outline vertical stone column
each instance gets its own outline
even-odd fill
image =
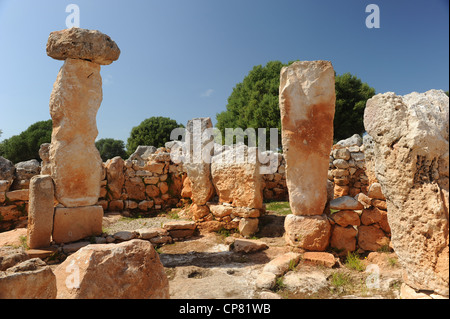
[[[207,148],[208,144],[213,143],[213,137],[208,135],[206,130],[214,128],[213,127],[211,119],[209,118],[195,118],[188,121],[186,131],[186,143],[188,159],[184,166],[191,183],[192,193],[191,199],[194,204],[199,205],[204,205],[211,199],[214,194],[214,187],[211,180],[211,154]]]
[[[51,176],[45,175],[37,175],[31,178],[29,188],[29,209],[28,220],[27,243],[28,247],[32,249],[46,247],[50,246],[53,226],[54,202],[54,186]]]
[[[327,217],[323,215],[327,200],[327,181],[329,161],[329,155],[333,141],[333,123],[335,108],[335,92],[334,71],[330,61],[299,61],[281,69],[280,82],[279,101],[282,129],[282,139],[283,151],[286,162],[286,178],[290,201],[291,210],[294,215],[286,217],[286,240],[289,244],[310,250],[324,250],[328,244],[330,233],[330,227]]]
[[[121,52],[113,40],[108,36],[100,32],[77,28],[73,28],[64,30],[52,32],[49,37],[47,45],[47,53],[50,57],[65,61],[57,76],[50,99],[50,112],[53,122],[52,140],[49,153],[51,175],[55,184],[55,196],[60,205],[55,210],[53,238],[54,242],[66,242],[78,240],[84,237],[101,233],[101,226],[103,211],[102,206],[96,206],[100,193],[100,184],[102,172],[102,161],[99,153],[95,145],[95,140],[97,136],[96,115],[102,100],[102,82],[100,72],[101,65],[107,65],[118,59]]]

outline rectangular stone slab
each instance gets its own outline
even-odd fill
[[[51,176],[47,175],[36,175],[30,180],[29,197],[28,224],[27,235],[27,244],[29,248],[41,248],[50,246],[53,225],[54,205],[54,185]]]
[[[94,205],[95,206],[75,207],[68,208],[66,207],[56,207],[55,210],[53,234],[53,240],[57,243],[64,243],[76,241],[83,238],[100,235],[102,232],[102,226],[103,210],[102,206]]]
[[[327,179],[330,153],[333,141],[333,123],[335,108],[335,84],[333,68],[330,61],[298,61],[282,69],[280,75],[279,102],[281,119],[283,152],[286,160],[286,177],[291,209],[294,215],[322,215],[327,199]]]

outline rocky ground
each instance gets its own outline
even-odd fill
[[[266,249],[246,253],[233,251],[233,243],[240,236],[227,232],[199,234],[186,240],[162,246],[157,249],[169,279],[171,298],[185,299],[204,299],[227,298],[248,299],[269,298],[304,299],[369,298],[390,299],[399,297],[401,282],[401,271],[394,253],[386,252],[373,252],[369,254],[354,255],[352,260],[347,260],[346,256],[338,258],[335,254],[336,262],[332,267],[302,259],[303,252],[287,246],[283,237],[284,215],[270,210],[261,220],[260,231],[250,240],[255,243],[262,243],[267,245]],[[113,233],[120,230],[132,230],[144,227],[156,227],[176,216],[162,215],[151,218],[137,218],[110,217],[105,223],[107,231]],[[297,252],[300,256],[299,263],[292,262],[283,274],[277,275],[273,285],[267,286],[261,285],[264,267],[271,261],[289,252]]]
[[[283,238],[285,217],[289,210],[285,203],[269,204],[267,214],[260,218],[260,230],[252,239],[244,239],[239,235],[226,230],[215,233],[198,233],[187,239],[160,246],[156,248],[169,280],[170,297],[178,299],[216,299],[220,298],[247,299],[264,299],[268,298],[287,299],[341,299],[371,298],[388,299],[399,298],[402,281],[400,267],[394,252],[373,252],[366,254],[337,257],[336,252],[329,251],[317,254],[305,252],[288,246]],[[169,221],[182,220],[175,211],[151,217],[127,216],[120,214],[105,214],[103,221],[103,231],[109,235],[124,231],[132,231],[143,228],[160,227]],[[64,245],[63,250],[64,254],[54,254],[44,259],[53,270],[64,260],[63,256],[74,252],[90,242],[82,242]],[[18,229],[6,235],[16,239],[10,242],[8,238],[0,238],[5,246],[24,247],[26,239],[26,229]],[[70,253],[67,248],[73,248]]]

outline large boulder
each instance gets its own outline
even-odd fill
[[[330,151],[333,143],[333,123],[335,108],[335,88],[334,71],[332,65],[329,61],[298,61],[281,70],[280,78],[279,101],[281,118],[283,151],[286,162],[286,179],[291,209],[294,215],[322,215],[327,201],[327,181]]]
[[[0,181],[5,181],[4,184],[4,190],[1,191],[8,191],[15,177],[15,169],[16,169],[13,163],[7,159],[3,158],[5,157],[0,156]]]
[[[108,65],[119,58],[120,54],[120,50],[115,42],[108,36],[96,30],[90,30],[78,28],[71,28],[59,31],[55,31],[50,33],[46,47],[47,55],[58,60],[64,60],[68,58],[86,60],[102,65]]]
[[[34,258],[21,262],[21,263],[7,269],[4,272],[0,271],[0,299],[53,299],[57,296],[56,283],[56,278],[50,267],[46,265],[43,261],[38,258]]]
[[[15,190],[22,189],[26,189],[29,187],[30,179],[34,176],[40,174],[41,169],[40,164],[36,159],[20,162],[15,165],[16,169],[15,174],[15,179],[11,188]]]
[[[365,128],[373,140],[371,159],[376,178],[387,201],[388,219],[393,247],[403,268],[407,284],[416,289],[433,290],[448,297],[449,291],[449,225],[448,221],[449,211],[448,195],[449,191],[449,98],[442,90],[431,90],[421,94],[415,92],[404,96],[398,96],[391,92],[376,95],[367,101],[364,117]]]
[[[70,256],[61,264],[55,270],[58,292],[57,299],[163,299],[169,298],[169,285],[167,277],[158,255],[150,242],[138,238],[118,244],[96,244],[85,246]]]

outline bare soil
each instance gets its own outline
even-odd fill
[[[238,253],[230,250],[228,234],[208,233],[200,234],[183,241],[162,246],[157,249],[169,279],[171,298],[184,299],[213,299],[218,298],[259,299],[263,290],[257,288],[255,283],[265,264],[278,256],[295,249],[286,245],[283,236],[284,215],[279,215],[274,212],[270,212],[260,220],[260,230],[253,239],[266,243],[269,248],[255,253]],[[277,279],[277,283],[270,291],[284,299],[354,299],[365,298],[388,299],[398,298],[401,284],[401,269],[395,262],[395,254],[383,253],[379,252],[370,262],[362,254],[360,262],[366,267],[371,264],[377,264],[377,285],[373,283],[374,276],[363,270],[354,270],[345,264],[345,258],[341,258],[339,263],[332,268],[310,264],[301,260],[296,267]],[[164,221],[171,220],[169,216],[145,218],[120,218],[111,221],[108,227],[108,233],[123,230],[132,230],[144,227],[160,227]],[[230,236],[239,237],[238,233]]]

